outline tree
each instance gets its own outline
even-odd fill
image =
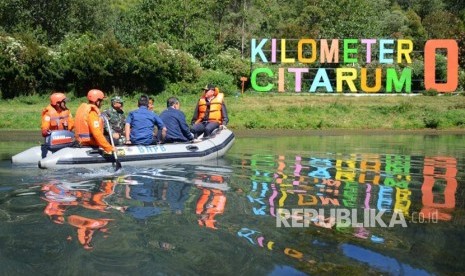
[[[0,0],[0,25],[7,33],[31,33],[44,44],[51,45],[59,43],[67,33],[80,33],[89,32],[95,34],[103,34],[108,30],[113,19],[113,12],[109,5],[109,1],[91,0],[70,0],[66,1],[60,0]]]
[[[317,7],[323,11],[323,15],[321,17],[320,26],[321,24],[320,35],[323,38],[356,38],[379,37],[383,37],[387,35],[382,32],[381,23],[384,12],[388,10],[389,6],[389,1],[385,0],[343,0],[339,1],[325,0],[312,0],[311,2],[313,6]],[[310,24],[313,22],[309,22],[306,24]]]
[[[443,10],[445,6],[442,0],[411,0],[412,3],[411,8],[423,19],[428,15],[434,12]]]
[[[423,24],[430,38],[436,39],[441,38],[456,38],[459,34],[464,28],[463,23],[453,14],[449,12],[445,11],[435,11],[426,16],[423,21]]]

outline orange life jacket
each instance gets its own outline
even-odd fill
[[[209,111],[207,121],[210,122],[217,122],[221,124],[223,120],[222,113],[222,106],[224,97],[224,93],[219,93],[210,101],[209,105],[204,97],[203,97],[199,100],[198,105],[198,116],[196,122],[197,123],[203,122],[206,115],[208,107],[209,106]]]
[[[84,103],[82,104],[81,104],[76,112],[75,125],[75,135],[76,139],[79,143],[88,142],[94,140],[90,132],[90,129],[88,123],[88,118],[89,114],[91,111],[95,111],[98,115],[100,115],[100,111],[98,107],[92,104]],[[104,120],[100,119],[100,125],[103,125],[103,121]]]
[[[50,105],[47,106],[47,107],[43,109],[42,114],[42,128],[48,128],[48,130],[71,130],[73,127],[73,121],[72,116],[69,110],[64,110],[60,112],[57,112],[55,108]],[[46,120],[46,116],[50,117],[50,121]]]

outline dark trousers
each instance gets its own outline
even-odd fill
[[[193,125],[191,130],[195,137],[196,138],[197,138],[203,133],[204,134],[204,138],[208,138],[215,129],[219,128],[219,123],[215,122],[202,122]]]

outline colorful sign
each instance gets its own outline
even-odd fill
[[[378,93],[385,92],[412,93],[412,57],[414,49],[414,41],[407,39],[372,39],[368,38],[360,39],[299,39],[296,48],[290,49],[287,39],[269,39],[265,38],[259,40],[251,39],[251,64],[260,63],[260,67],[253,69],[250,81],[253,90],[260,92],[276,91],[281,92],[289,91],[285,84],[285,79],[290,77],[294,79],[294,92],[302,92],[302,80],[310,78],[308,92],[337,92],[341,93],[347,91],[353,92]],[[440,92],[452,92],[456,90],[458,85],[458,45],[456,41],[451,39],[436,39],[427,41],[424,46],[424,84],[425,90],[434,89]],[[438,50],[445,51],[447,55],[447,80],[436,81],[436,54]],[[277,70],[265,66],[266,65],[282,64]],[[332,65],[337,68],[327,68],[323,65]],[[374,68],[369,67],[372,63],[378,66]],[[403,65],[399,67],[385,65],[397,65]],[[362,64],[368,66],[359,68]],[[318,63],[317,67],[311,67]],[[332,74],[335,78],[331,79]]]

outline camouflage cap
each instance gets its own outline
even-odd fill
[[[215,87],[214,85],[210,83],[211,84],[207,84],[204,88],[203,90],[206,91],[212,90],[213,89],[214,91]]]
[[[120,103],[124,103],[123,99],[119,96],[115,96],[111,98],[111,102],[112,104],[116,102]]]

